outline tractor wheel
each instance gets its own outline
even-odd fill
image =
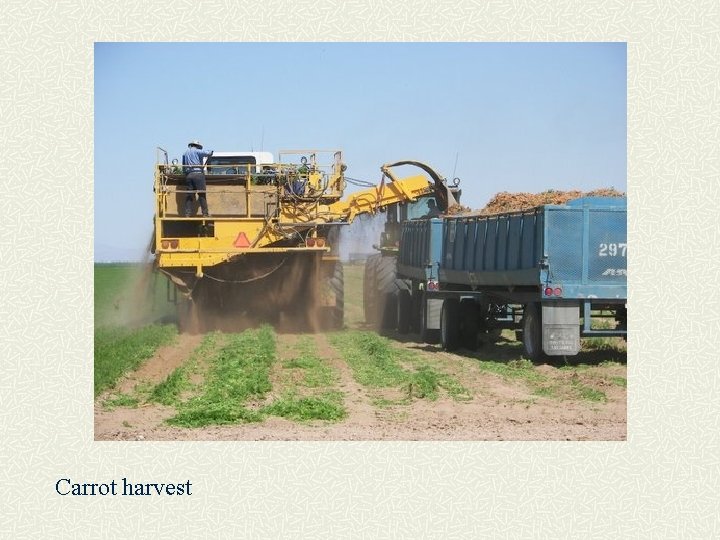
[[[396,258],[392,256],[381,256],[378,263],[376,277],[378,296],[381,299],[378,314],[378,320],[381,329],[388,330],[393,330],[397,328],[398,295],[399,287],[398,280],[396,278]]]
[[[364,271],[363,292],[363,303],[365,320],[368,325],[373,325],[377,324],[378,300],[377,273],[377,268],[381,255],[377,253],[367,258]]]
[[[398,322],[398,295],[400,290],[409,288],[407,281],[396,278],[396,258],[392,256],[385,256],[378,254],[368,258],[365,266],[363,292],[365,319],[367,324],[382,329],[396,329]]]

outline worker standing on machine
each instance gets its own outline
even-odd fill
[[[210,217],[207,204],[206,193],[206,181],[203,166],[203,159],[212,155],[213,151],[207,152],[203,150],[203,145],[196,140],[189,143],[187,149],[182,158],[183,170],[186,175],[186,182],[189,192],[186,197],[184,212],[184,217],[189,217],[193,214],[192,207],[195,200],[195,193],[197,193],[203,217]]]

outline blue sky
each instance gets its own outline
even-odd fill
[[[141,259],[152,231],[153,198],[152,184],[157,145],[179,158],[191,139],[200,139],[208,150],[280,150],[292,148],[342,149],[351,177],[378,183],[382,163],[407,159],[424,161],[448,178],[460,177],[464,205],[481,209],[497,191],[589,190],[603,186],[626,190],[626,92],[626,44],[619,43],[97,43],[95,51],[95,261]]]

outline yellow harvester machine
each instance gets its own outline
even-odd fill
[[[156,269],[165,274],[175,286],[168,289],[169,299],[178,302],[181,326],[194,326],[198,329],[237,327],[242,322],[284,322],[310,329],[341,327],[343,319],[343,268],[340,263],[338,246],[341,227],[350,223],[359,214],[376,212],[391,204],[404,203],[434,193],[441,208],[448,205],[445,181],[436,177],[431,181],[421,174],[397,180],[384,166],[382,183],[342,198],[346,187],[345,167],[341,151],[288,151],[280,153],[276,162],[268,152],[216,152],[206,160],[207,199],[211,217],[204,217],[198,212],[184,218],[184,204],[188,193],[182,168],[175,160],[168,164],[167,152],[160,150],[154,181],[155,209],[152,249]]]

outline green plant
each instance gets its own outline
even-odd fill
[[[556,390],[551,386],[539,386],[533,391],[533,395],[549,398],[553,398],[557,397]]]
[[[158,347],[172,342],[178,333],[175,325],[151,325],[134,330],[119,328],[105,328],[97,329],[95,333],[94,356],[94,392],[96,397],[104,390],[113,386],[124,373],[136,369],[145,360],[153,356]]]
[[[425,367],[409,375],[408,381],[405,385],[409,397],[426,398],[433,400],[437,399],[439,386],[439,375],[434,371]]]
[[[621,366],[621,363],[616,361],[610,360],[605,360],[599,363],[600,368],[601,367],[617,367]]]
[[[399,353],[391,347],[389,340],[371,332],[349,331],[330,335],[330,342],[339,349],[343,357],[351,368],[354,376],[359,383],[373,387],[389,387],[401,385],[407,380],[408,374],[403,370],[398,361]]]
[[[532,362],[527,359],[522,358],[518,359],[510,360],[507,364],[508,368],[512,370],[533,370],[534,366]]]
[[[334,392],[328,392],[318,396],[309,396],[301,397],[291,393],[284,395],[270,405],[263,408],[261,413],[278,416],[293,420],[304,421],[314,420],[337,421],[344,419],[348,415],[342,404],[342,394]]]
[[[261,399],[271,388],[269,374],[270,368],[275,359],[275,335],[271,327],[264,326],[257,330],[248,330],[240,334],[232,335],[227,343],[211,361],[201,393],[178,405],[178,414],[166,421],[173,425],[196,427],[211,424],[229,424],[241,422],[262,422],[263,414],[243,407],[249,398]]]
[[[584,400],[596,402],[607,402],[607,395],[603,392],[588,386],[582,384],[578,382],[572,384],[575,391],[580,398]]]
[[[371,332],[349,331],[330,335],[330,342],[337,348],[352,370],[354,378],[361,384],[375,388],[400,388],[407,399],[416,398],[436,400],[442,387],[454,400],[470,400],[470,392],[450,376],[434,369],[426,363],[420,361],[416,355],[392,345],[388,339]],[[390,400],[380,397],[377,402],[381,407],[391,403],[399,403],[398,400]],[[407,364],[415,368],[414,370],[404,368],[402,364]]]
[[[171,405],[176,402],[181,391],[189,387],[189,381],[186,370],[182,366],[177,368],[151,390],[148,400],[166,405]]]
[[[330,367],[323,359],[319,358],[315,350],[313,339],[309,336],[303,336],[297,343],[298,356],[283,363],[283,367],[287,369],[298,369],[304,372],[303,379],[304,385],[312,388],[325,387],[333,384],[335,377],[333,371]]]
[[[126,394],[120,393],[109,397],[103,401],[103,406],[107,409],[113,409],[117,407],[137,408],[139,404],[139,400],[137,397]]]
[[[529,383],[536,384],[544,382],[548,379],[535,369],[531,361],[523,358],[508,361],[507,363],[490,361],[479,361],[479,367],[483,370],[497,375],[506,379],[519,379]]]

